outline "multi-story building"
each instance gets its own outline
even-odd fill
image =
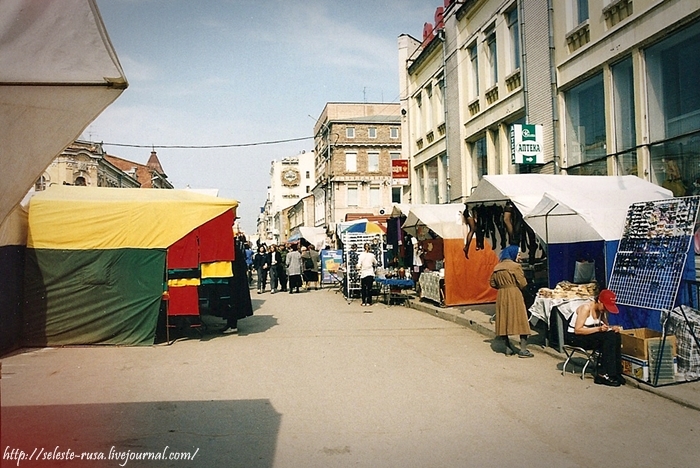
[[[302,199],[312,193],[312,189],[315,183],[315,158],[313,152],[303,151],[296,156],[272,161],[270,171],[271,180],[266,201],[258,221],[258,233],[261,239],[277,243],[286,239],[289,234],[290,229],[288,217],[284,214],[286,209],[297,204]]]
[[[436,8],[434,23],[425,23],[421,42],[405,34],[399,38],[399,55],[408,57],[401,71],[400,84],[407,91],[401,103],[406,113],[405,129],[410,133],[407,150],[410,156],[412,173],[412,202],[417,203],[446,203],[466,199],[483,175],[491,173],[555,172],[552,115],[553,106],[548,28],[548,0],[533,0],[528,2],[493,0],[459,2],[447,0],[445,6]],[[539,124],[543,130],[543,158],[517,165],[511,154],[511,129],[513,124]],[[528,47],[527,62],[522,52],[524,46]]]
[[[127,173],[108,160],[101,144],[82,141],[77,141],[70,145],[58,156],[52,162],[35,184],[35,191],[43,190],[52,185],[70,185],[104,187],[133,188],[139,188],[140,184],[136,177],[135,172]]]
[[[699,2],[643,0],[505,0],[446,0],[436,11],[434,22],[425,24],[422,42],[404,34],[399,39],[399,49],[404,120],[405,150],[411,159],[411,190],[413,203],[464,201],[483,175],[531,172],[580,174],[635,175],[671,189],[676,195],[700,194],[700,90],[693,78],[700,69],[700,6]],[[530,130],[531,125],[537,126],[541,156],[516,161],[511,145],[515,127]]]
[[[700,193],[700,90],[696,78],[700,71],[700,3],[687,1],[625,0],[568,0],[552,11],[552,38],[557,85],[557,110],[562,117],[557,125],[561,135],[558,145],[562,169],[570,174],[599,174],[618,175],[633,174],[670,189],[678,196]]]
[[[376,215],[388,213],[393,201],[400,201],[402,188],[392,185],[392,160],[401,160],[401,116],[399,103],[339,103],[329,102],[325,107],[314,128],[316,181],[314,189],[315,226],[325,226],[329,234],[335,231],[336,224],[345,220],[348,214],[364,213]]]
[[[104,155],[105,159],[126,173],[134,175],[139,182],[142,188],[174,189],[173,185],[167,180],[167,176],[164,171],[158,158],[155,149],[150,154],[149,159],[145,165],[107,154]]]

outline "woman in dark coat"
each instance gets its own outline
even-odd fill
[[[229,283],[230,289],[230,305],[223,317],[227,322],[227,328],[222,332],[226,334],[233,333],[237,333],[237,324],[238,320],[253,315],[252,303],[247,275],[248,269],[245,250],[247,244],[244,236],[240,236],[235,243],[235,258],[233,262],[233,272],[234,274]]]
[[[490,280],[490,286],[497,289],[495,333],[505,342],[505,352],[506,356],[518,353],[519,357],[526,358],[535,356],[527,348],[527,342],[530,330],[525,303],[521,290],[528,285],[522,269],[517,259],[519,249],[517,245],[511,245],[502,250],[499,257],[500,261],[495,267]],[[519,335],[521,348],[519,352],[512,344],[509,339],[509,335]]]
[[[258,279],[257,280],[258,295],[264,292],[266,286],[268,273],[270,264],[270,256],[264,245],[259,245],[258,252],[254,255],[253,262],[254,267],[256,270]]]

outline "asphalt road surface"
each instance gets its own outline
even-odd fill
[[[535,358],[505,357],[491,341],[473,331],[425,313],[397,306],[349,304],[331,289],[290,295],[286,293],[254,295],[255,315],[240,322],[238,336],[208,332],[204,336],[151,347],[82,347],[23,351],[2,359],[2,466],[75,467],[111,466],[148,467],[555,467],[700,467],[700,413],[632,387],[609,388],[559,372],[563,361],[534,349]]]

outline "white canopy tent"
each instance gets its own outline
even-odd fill
[[[415,237],[419,237],[418,232],[421,227],[427,227],[444,239],[464,239],[464,225],[462,221],[462,213],[464,209],[464,204],[459,204],[425,204],[411,205],[406,219],[402,226],[402,229]]]
[[[620,239],[629,206],[633,203],[671,198],[673,192],[634,176],[571,176],[532,174],[485,176],[467,201],[470,205],[478,203],[511,200],[538,236],[547,243],[564,243],[602,240],[607,241]]]
[[[81,134],[92,121],[127,88],[127,81],[108,36],[94,0],[33,1],[29,0],[1,0],[0,7],[0,157],[4,164],[0,185],[0,223],[4,220],[55,157]]]

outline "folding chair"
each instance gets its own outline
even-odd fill
[[[594,369],[597,367],[599,352],[596,350],[588,350],[580,347],[564,344],[562,348],[567,357],[562,368],[562,375],[565,375],[567,366],[578,353],[585,361],[581,373],[581,379],[583,380],[585,376],[586,370],[591,363]],[[575,374],[575,368],[572,368],[572,374]]]

